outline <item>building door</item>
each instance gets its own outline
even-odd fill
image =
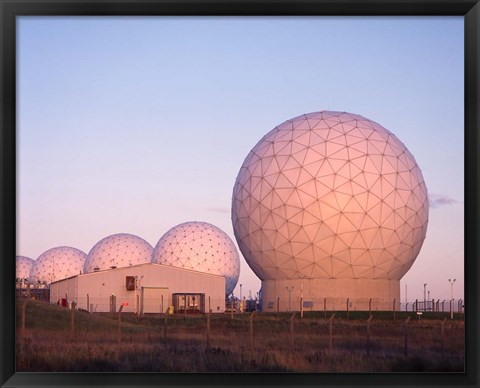
[[[170,305],[171,301],[169,299],[169,291],[167,287],[142,287],[141,292],[141,313],[165,313]]]
[[[186,314],[205,313],[205,294],[195,293],[186,293],[182,294],[180,293],[176,293],[172,295],[174,310],[177,313],[188,313]]]

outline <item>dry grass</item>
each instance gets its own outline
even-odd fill
[[[163,339],[163,328],[164,320],[159,317],[140,318],[133,315],[122,314],[122,341],[118,340],[118,318],[110,314],[94,315],[82,312],[75,312],[75,337],[71,338],[70,325],[70,311],[49,304],[29,302],[27,306],[26,339],[17,341],[17,371],[136,372],[383,372],[396,371],[419,372],[425,371],[462,372],[464,368],[464,331],[463,320],[446,321],[443,351],[441,340],[441,320],[410,321],[408,328],[408,358],[404,354],[404,319],[395,321],[374,318],[371,325],[369,357],[366,348],[366,324],[363,319],[355,320],[335,319],[333,325],[333,349],[329,351],[329,327],[320,314],[308,314],[302,319],[295,319],[295,331],[293,348],[291,343],[289,315],[257,314],[254,321],[254,344],[249,340],[249,315],[237,315],[232,321],[229,315],[212,315],[211,323],[210,346],[206,347],[206,316],[197,316],[184,318],[176,316],[168,318],[168,339]],[[20,309],[18,308],[17,321],[20,327]]]

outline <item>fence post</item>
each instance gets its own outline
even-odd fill
[[[461,298],[458,302],[457,312],[460,313],[461,313],[462,307],[461,309],[462,303],[463,302]]]
[[[118,342],[121,342],[122,340],[122,331],[121,316],[123,308],[123,304],[122,304],[119,309],[118,314]]]
[[[290,318],[290,328],[291,344],[292,352],[294,348],[294,318],[296,313],[293,313],[291,317]]]
[[[71,307],[71,325],[70,332],[71,340],[74,341],[75,337],[75,302],[72,302]]]
[[[418,299],[416,299],[415,304],[415,312],[418,312]]]
[[[441,323],[441,348],[442,358],[444,355],[444,329],[445,323],[447,319],[448,318],[444,318],[442,322]]]
[[[328,322],[329,322],[329,353],[332,354],[333,348],[333,319],[335,315],[335,313],[333,313]]]
[[[165,313],[164,306],[164,297],[162,293],[161,298],[161,313]]]
[[[256,311],[253,311],[250,315],[249,320],[250,318],[250,341],[251,347],[253,350],[254,346],[253,331],[253,319],[255,315]]]
[[[406,319],[405,323],[404,334],[404,351],[405,357],[408,357],[408,323],[411,317],[410,316]]]
[[[349,299],[348,297],[346,302],[347,318],[347,322],[349,319]]]
[[[451,299],[449,305],[450,303],[450,317],[453,321],[453,299]]]
[[[396,298],[394,298],[393,303],[393,321],[396,322]]]
[[[372,298],[370,298],[369,301],[369,315],[371,315],[371,308]]]
[[[373,317],[374,316],[370,315],[367,321],[366,330],[367,328],[367,357],[369,357],[370,351],[370,323]]]
[[[324,309],[325,321],[327,321],[327,317],[326,306],[326,302],[327,298],[324,298]]]
[[[300,316],[302,319],[304,314],[303,307],[303,298],[304,297],[300,298]]]
[[[89,294],[87,294],[87,309],[89,313],[90,311],[90,307],[89,298]]]
[[[211,317],[210,316],[210,309],[207,315],[207,322],[206,339],[206,346],[208,350],[210,347],[210,321]]]
[[[164,320],[164,340],[168,339],[167,338],[167,325],[168,315],[169,314],[165,313]]]
[[[211,312],[211,298],[209,295],[208,300],[208,311],[210,315]]]
[[[22,305],[21,322],[21,331],[20,338],[21,336],[21,341],[25,341],[26,335],[26,307],[27,301],[25,300]]]
[[[279,303],[280,299],[281,298],[277,297],[277,315],[279,312]]]

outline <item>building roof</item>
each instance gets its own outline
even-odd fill
[[[51,284],[53,284],[70,279],[78,277],[83,277],[102,274],[107,273],[114,271],[123,271],[133,269],[138,269],[142,267],[158,267],[171,269],[183,272],[187,272],[199,274],[205,276],[213,277],[218,278],[225,278],[225,276],[217,275],[194,270],[181,268],[172,266],[155,263],[146,263],[140,264],[130,266],[104,270],[79,274],[66,278],[52,282]]]

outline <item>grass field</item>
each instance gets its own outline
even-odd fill
[[[414,312],[397,312],[394,321],[392,312],[372,312],[373,317],[367,330],[368,312],[349,312],[336,312],[331,322],[327,321],[333,313],[316,312],[306,312],[303,318],[297,313],[293,321],[293,337],[291,313],[257,313],[251,321],[250,314],[236,314],[232,320],[229,314],[211,314],[207,347],[207,315],[183,316],[168,316],[166,333],[164,315],[138,317],[132,314],[122,314],[120,331],[118,314],[93,314],[76,310],[72,319],[72,312],[59,306],[37,301],[28,301],[25,310],[25,332],[22,328],[22,300],[17,302],[17,348],[16,361],[17,371],[82,372],[290,372],[464,372],[464,323],[460,315],[450,321],[448,313],[424,313],[420,322]],[[407,332],[407,349],[405,349],[405,332]],[[251,334],[251,322],[253,326],[253,338]],[[410,315],[409,323],[404,323]]]

